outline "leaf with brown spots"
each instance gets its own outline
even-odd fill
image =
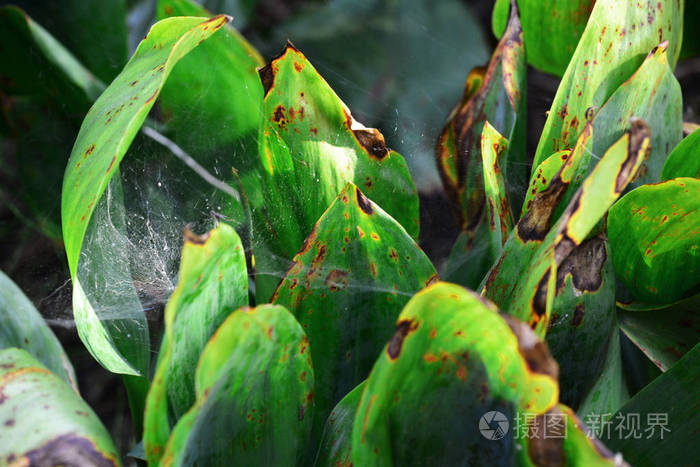
[[[384,138],[378,130],[365,127],[354,119],[349,110],[300,51],[289,43],[282,53],[259,71],[264,87],[263,122],[260,129],[259,146],[262,194],[257,201],[251,201],[254,217],[254,232],[257,237],[256,262],[256,296],[259,302],[268,301],[279,279],[276,271],[284,270],[286,262],[292,259],[318,219],[349,181],[363,189],[365,195],[398,221],[414,239],[418,237],[418,198],[404,159],[401,155],[387,148]]]
[[[698,249],[700,230],[700,180],[692,178],[677,178],[653,185],[644,185],[630,192],[612,207],[608,217],[607,234],[611,244],[613,261],[617,277],[625,286],[633,300],[643,303],[659,305],[670,304],[700,291],[700,256]]]
[[[611,334],[618,331],[615,325],[615,282],[608,242],[602,233],[585,241],[573,250],[557,269],[556,291],[552,305],[551,315],[546,334],[546,341],[553,356],[560,365],[560,401],[576,409],[584,399],[603,370],[606,357],[609,351]]]
[[[518,188],[525,183],[526,173],[523,132],[525,119],[524,95],[526,70],[521,28],[516,9],[512,9],[506,32],[494,52],[486,70],[480,69],[473,70],[469,75],[462,99],[451,113],[436,146],[437,165],[446,191],[460,226],[463,230],[473,233],[484,219],[485,201],[481,144],[481,136],[486,120],[510,142],[508,152],[502,156],[501,165],[509,194],[514,206],[519,207],[522,199]]]
[[[632,76],[652,49],[664,41],[669,40],[668,61],[673,70],[680,52],[682,29],[683,3],[676,0],[642,1],[621,0],[596,0],[588,22],[560,84],[547,118],[534,159],[533,168],[537,166],[554,152],[571,148],[581,130],[572,129],[572,122],[584,122],[586,111],[591,107],[600,110],[619,86]]]
[[[309,343],[301,326],[284,307],[276,305],[264,305],[254,308],[244,307],[232,312],[207,343],[199,359],[194,377],[196,392],[196,401],[192,407],[175,425],[162,458],[162,465],[180,465],[194,463],[209,465],[225,465],[233,459],[242,465],[305,465],[314,406],[314,373],[308,348]]]
[[[301,250],[296,255],[273,296],[272,302],[283,305],[295,315],[308,334],[318,385],[316,392],[315,438],[318,442],[323,424],[334,405],[369,373],[377,356],[394,331],[394,324],[401,309],[411,296],[426,286],[437,273],[427,257],[405,230],[379,206],[369,199],[353,183],[348,183],[316,224]]]
[[[559,76],[563,75],[586,25],[595,0],[517,0],[519,8],[523,30],[528,63],[541,70]],[[508,8],[509,4],[512,0],[497,0],[494,5],[492,21],[493,31],[498,38],[502,35],[506,25]]]
[[[541,414],[556,406],[558,395],[556,362],[550,356],[546,346],[524,323],[499,313],[496,307],[476,294],[457,285],[439,282],[415,295],[406,305],[397,320],[395,336],[389,341],[377,360],[366,382],[354,420],[352,439],[352,460],[355,465],[410,465],[418,459],[427,465],[480,465],[487,461],[509,465],[514,463],[524,440],[515,440],[512,429],[502,440],[488,439],[479,433],[479,420],[489,410],[498,410],[511,420],[524,413]],[[401,338],[401,351],[393,359],[390,351],[394,341]]]
[[[148,35],[139,45],[134,55],[121,73],[97,100],[85,117],[69,159],[64,178],[61,205],[63,237],[73,285],[74,317],[81,337],[92,354],[104,367],[113,372],[134,375],[147,375],[149,354],[148,333],[143,312],[138,310],[137,317],[126,319],[126,327],[135,326],[143,331],[129,345],[131,355],[127,356],[115,345],[115,340],[125,339],[128,332],[119,326],[106,326],[99,317],[100,307],[90,301],[78,277],[78,265],[87,230],[97,203],[102,196],[128,148],[149,112],[168,75],[178,60],[223,26],[230,18],[219,16],[212,19],[185,17],[166,19],[155,24]],[[91,149],[91,155],[84,160],[84,154]],[[128,85],[135,80],[140,81],[133,87]]]
[[[5,465],[92,465],[102,467],[120,465],[120,456],[104,426],[86,402],[82,400],[75,390],[62,379],[48,370],[26,351],[16,348],[0,349],[0,421],[1,425],[0,464]]]
[[[172,426],[195,402],[195,371],[201,352],[214,333],[232,311],[248,304],[248,280],[245,257],[240,239],[234,230],[222,222],[213,230],[202,236],[197,236],[186,229],[177,285],[169,300],[165,312],[165,330],[159,353],[158,363],[146,402],[144,440],[144,449],[149,462],[155,463],[159,460],[168,439]]]
[[[496,303],[505,311],[529,323],[539,336],[544,336],[551,316],[551,300],[555,295],[555,290],[550,289],[550,284],[556,286],[555,274],[575,248],[581,245],[594,227],[620,195],[629,182],[634,178],[649,150],[650,139],[648,127],[639,120],[633,124],[632,128],[610,147],[591,173],[584,181],[561,216],[548,232],[533,254],[523,253],[524,249],[512,249],[520,255],[512,254],[506,244],[498,270],[495,266],[486,281],[484,295],[489,298],[496,297]]]
[[[668,41],[654,47],[634,74],[617,89],[595,116],[594,121],[592,152],[595,156],[603,152],[629,128],[631,117],[642,118],[651,128],[651,148],[649,156],[643,164],[637,179],[633,181],[632,187],[659,181],[664,164],[672,149],[682,140],[682,103],[681,88],[668,63]]]
[[[6,275],[0,270],[0,322],[2,326],[0,330],[0,349],[15,347],[25,350],[68,384],[77,390],[77,384],[73,367],[59,341],[32,303],[17,285]]]

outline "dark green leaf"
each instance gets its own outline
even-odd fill
[[[357,408],[365,386],[364,382],[356,387],[345,396],[335,407],[331,412],[326,422],[323,433],[318,454],[316,458],[315,465],[320,467],[327,466],[334,466],[339,467],[346,466],[350,466],[352,462],[351,452],[352,448],[352,438],[353,424]]]
[[[232,313],[216,332],[203,351],[195,373],[196,403],[177,423],[169,440],[162,461],[164,465],[225,465],[234,460],[239,465],[294,465],[300,463],[306,453],[312,418],[314,377],[308,341],[301,327],[290,313],[281,306],[264,305],[256,308],[242,308]]]
[[[323,424],[334,405],[369,374],[377,355],[391,335],[393,326],[400,311],[411,296],[437,279],[437,273],[427,257],[403,228],[380,207],[368,198],[353,183],[348,183],[316,224],[271,299],[293,312],[308,334],[316,377],[315,435],[318,441]]]
[[[225,224],[221,224],[215,229],[200,238],[186,231],[177,287],[169,299],[165,312],[165,330],[153,383],[147,399],[144,441],[146,452],[150,462],[157,463],[170,434],[169,416],[176,421],[195,403],[195,369],[201,353],[210,338],[230,313],[248,302],[248,282],[245,259],[241,242],[235,231]]]
[[[698,368],[700,364],[700,344],[698,344],[672,367],[639,392],[618,412],[611,418],[613,427],[609,431],[608,437],[602,436],[603,441],[614,450],[622,451],[626,460],[636,466],[675,465],[682,465],[693,462],[697,429],[700,424],[700,412],[696,409],[700,398],[700,384],[698,384]],[[629,419],[638,417],[640,421],[639,428],[634,432],[630,428]],[[622,423],[620,430],[613,429]]]

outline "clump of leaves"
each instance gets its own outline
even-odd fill
[[[683,446],[691,441],[699,414],[688,410],[700,395],[697,299],[700,291],[698,131],[682,139],[682,95],[672,70],[681,52],[684,4],[676,1],[496,1],[492,28],[501,38],[487,66],[470,71],[462,98],[449,115],[435,147],[437,167],[461,233],[442,272],[419,248],[418,194],[403,156],[389,148],[383,133],[360,123],[302,52],[290,43],[267,65],[223,15],[215,16],[188,0],[158,0],[159,19],[108,87],[21,10],[9,6],[0,10],[2,44],[33,51],[32,60],[4,69],[3,94],[22,95],[24,79],[40,66],[54,77],[31,88],[31,100],[65,102],[83,119],[62,180],[61,229],[73,286],[73,311],[78,332],[88,351],[108,370],[123,375],[144,458],[149,464],[342,465],[442,464],[603,465],[684,463]],[[120,458],[103,426],[75,391],[75,375],[56,338],[18,288],[0,275],[0,394],[2,462],[119,464]],[[525,148],[527,63],[562,77],[530,168]],[[628,388],[621,341],[631,341],[664,373],[634,395]],[[656,431],[643,438],[586,421],[663,413],[670,432]],[[37,432],[30,420],[38,409],[25,400],[40,396],[53,421]],[[179,173],[186,197],[162,192],[161,174]],[[482,417],[495,411],[514,425],[493,427]],[[38,223],[52,236],[51,215],[40,214]],[[155,308],[166,300],[162,325]],[[111,80],[107,68],[95,75]]]

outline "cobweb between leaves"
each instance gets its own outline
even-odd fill
[[[357,21],[365,15],[374,15],[373,0],[362,3],[333,2],[328,8],[346,27],[321,29],[305,27],[304,20],[283,25],[277,32],[291,38],[305,53],[359,120],[383,131],[389,147],[399,150],[406,159],[418,187],[428,191],[439,190],[434,162],[434,144],[452,105],[458,102],[468,70],[487,61],[488,54],[476,26],[458,1],[450,0],[436,8],[431,2],[412,0],[415,8],[383,8],[381,21]],[[129,342],[138,338],[154,355],[157,351],[163,309],[176,284],[185,226],[197,233],[209,231],[219,219],[233,226],[242,238],[248,255],[265,247],[245,229],[246,214],[234,198],[205,180],[171,151],[140,133],[120,165],[120,177],[115,176],[97,206],[89,226],[79,264],[78,275],[103,324],[125,340],[114,344],[127,356],[133,346]],[[235,188],[237,184],[231,172],[237,158],[257,156],[257,140],[238,141],[235,147],[215,148],[204,138],[188,134],[181,140],[197,143],[186,149],[214,178]],[[266,253],[271,260],[264,269],[260,263],[254,273],[281,279],[291,264],[289,259]],[[255,44],[271,56],[285,41],[274,36],[266,45]],[[375,283],[357,283],[351,279],[348,286],[357,291],[380,291]],[[323,23],[328,20],[328,11],[321,9],[307,21]],[[467,33],[469,46],[465,46],[465,31],[450,25],[470,23]],[[442,216],[446,213],[423,212],[424,217]],[[195,119],[199,110],[192,109],[191,119]]]

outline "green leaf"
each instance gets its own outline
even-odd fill
[[[606,466],[611,467],[621,465],[620,459],[616,456],[597,439],[596,440],[592,434],[576,415],[572,409],[560,403],[558,409],[560,414],[564,415],[566,424],[565,431],[565,436],[562,443],[562,456],[566,461],[566,465],[577,466]]]
[[[414,186],[402,156],[386,147],[383,135],[376,129],[366,128],[355,120],[346,107],[300,51],[288,44],[283,53],[259,71],[265,94],[259,151],[263,168],[261,172],[262,198],[251,202],[254,216],[257,248],[255,252],[257,274],[256,295],[259,303],[267,302],[278,280],[274,272],[284,270],[286,261],[292,258],[320,216],[349,181],[361,186],[368,196],[401,224],[416,239],[418,235],[418,200]]]
[[[415,463],[416,459],[430,465],[481,464],[487,461],[506,465],[514,462],[517,455],[512,431],[501,440],[488,439],[479,433],[479,419],[490,410],[498,410],[511,420],[516,413],[542,414],[556,405],[558,393],[556,364],[543,344],[524,323],[499,313],[494,305],[472,292],[453,284],[437,283],[415,295],[399,316],[394,334],[380,355],[367,381],[354,421],[352,445],[352,456],[354,465],[403,465]]]
[[[69,112],[81,113],[86,111],[90,104],[104,89],[104,85],[89,72],[72,54],[49,33],[17,7],[5,6],[0,9],[0,47],[3,52],[3,59],[0,63],[0,89],[9,94],[40,94],[48,96],[61,104]]]
[[[552,105],[534,158],[533,167],[537,167],[544,159],[557,151],[571,148],[578,136],[589,107],[600,109],[618,87],[632,75],[642,63],[648,52],[665,40],[669,41],[668,53],[670,66],[674,68],[680,52],[682,25],[683,2],[672,0],[639,3],[633,0],[597,0],[583,34],[560,84]]]
[[[636,309],[620,309],[619,314],[620,325],[623,331],[661,370],[666,371],[671,367],[688,351],[700,341],[700,317],[698,313],[698,305],[700,296],[697,295],[660,309],[650,310]]]
[[[158,105],[168,127],[174,134],[174,140],[184,149],[194,155],[200,163],[212,151],[219,155],[226,155],[229,172],[223,175],[229,178],[231,164],[241,173],[250,168],[257,152],[257,137],[261,118],[263,91],[256,68],[264,65],[262,57],[232,26],[226,25],[209,39],[183,58],[173,70],[164,86],[159,98]],[[188,16],[209,17],[211,13],[190,0],[158,0],[156,15],[158,19],[174,16]],[[246,146],[243,151],[238,148],[242,145]]]
[[[169,299],[165,312],[165,332],[152,385],[147,399],[144,438],[145,451],[151,463],[157,463],[168,439],[171,426],[168,419],[177,420],[195,403],[195,370],[202,351],[211,337],[231,312],[248,303],[248,282],[244,252],[240,239],[232,228],[223,223],[204,236],[197,236],[186,230],[177,288]]]
[[[559,76],[563,75],[572,56],[585,27],[594,4],[596,0],[517,0],[523,31],[528,63],[541,70]],[[494,34],[499,38],[503,33],[507,21],[509,0],[496,0],[493,11],[492,26]]]
[[[358,385],[344,397],[334,408],[328,418],[325,425],[317,457],[314,464],[320,467],[325,466],[348,466],[352,464],[351,449],[352,451],[352,435],[354,418],[365,386],[365,382]]]
[[[147,364],[128,361],[115,346],[114,338],[100,321],[98,306],[90,302],[77,275],[79,258],[88,225],[97,204],[130,144],[152,106],[168,74],[178,60],[226,23],[227,17],[221,16],[208,20],[187,17],[164,20],[154,25],[149,34],[141,43],[134,55],[122,72],[99,98],[88,113],[79,133],[68,163],[63,185],[62,208],[62,222],[65,246],[73,284],[74,315],[81,338],[95,358],[110,371],[127,374],[145,375]],[[133,345],[139,347],[142,341]]]
[[[496,303],[506,312],[530,324],[539,336],[544,336],[551,314],[551,304],[556,292],[550,285],[556,285],[557,271],[576,248],[582,244],[591,231],[636,174],[649,151],[650,130],[642,120],[635,120],[631,127],[605,154],[579,188],[554,226],[550,228],[551,219],[569,182],[572,178],[570,161],[576,160],[575,150],[545,190],[538,193],[526,215],[521,218],[505,246],[501,257],[484,281],[482,294]]]
[[[680,86],[668,64],[667,57],[668,42],[664,42],[653,49],[635,73],[616,90],[596,115],[594,121],[592,153],[596,155],[603,153],[629,126],[630,119],[634,117],[643,119],[651,128],[651,150],[648,158],[643,164],[637,180],[633,181],[633,186],[659,181],[664,163],[671,150],[682,139],[682,99]]]
[[[508,153],[504,155],[501,164],[514,206],[518,206],[520,195],[516,189],[525,182],[524,143],[518,139],[525,119],[525,103],[524,99],[526,70],[521,28],[517,12],[512,10],[507,31],[494,52],[486,70],[473,70],[468,77],[463,97],[450,115],[437,144],[436,152],[439,171],[446,191],[461,228],[472,236],[484,217],[485,203],[483,166],[481,148],[481,136],[487,120],[497,132],[510,142]]]
[[[489,228],[490,239],[492,254],[492,264],[500,255],[501,249],[513,227],[513,220],[504,180],[502,175],[500,157],[508,150],[508,141],[499,134],[487,120],[481,138],[481,149],[486,199],[486,218]]]
[[[546,336],[546,341],[553,356],[560,366],[560,401],[574,408],[578,407],[604,368],[604,363],[610,348],[610,333],[616,331],[615,322],[615,281],[608,243],[602,234],[588,239],[573,250],[557,269],[556,289]]]
[[[600,422],[602,415],[616,413],[629,399],[629,394],[625,378],[621,353],[620,331],[616,323],[610,336],[602,371],[576,412],[585,420],[590,422],[592,431],[597,437],[602,434],[603,426]]]
[[[666,181],[673,178],[682,177],[700,178],[700,128],[683,139],[672,151],[664,164],[661,176],[661,181]]]
[[[0,46],[3,52],[3,59],[0,63],[0,89],[9,94],[38,94],[48,96],[62,105],[69,112],[81,113],[86,111],[90,104],[104,89],[104,85],[87,70],[71,53],[43,28],[26,15],[22,10],[13,6],[0,7]]]
[[[642,186],[630,192],[612,207],[608,216],[607,233],[612,249],[613,262],[617,276],[623,283],[634,299],[645,303],[661,305],[671,303],[698,292],[700,269],[700,253],[698,249],[698,226],[700,222],[700,180],[689,178],[676,178],[659,184]]]
[[[25,351],[17,348],[0,350],[0,419],[3,423],[0,446],[0,459],[3,465],[85,465],[116,466],[120,465],[118,453],[107,431],[93,411],[64,380],[52,373]]]
[[[394,323],[403,306],[412,295],[437,279],[437,273],[428,258],[404,229],[380,207],[369,199],[353,183],[348,183],[316,224],[273,295],[272,302],[284,306],[292,312],[302,325],[309,338],[317,384],[315,395],[314,435],[319,440],[324,422],[335,404],[366,377],[383,346],[391,336]]]
[[[0,349],[11,347],[21,348],[30,354],[56,375],[62,379],[77,391],[77,385],[74,370],[59,341],[34,306],[25,295],[9,277],[0,270],[0,321],[2,325],[0,329]]]
[[[164,465],[190,465],[194,463],[205,465],[223,465],[234,459],[242,465],[294,465],[300,463],[306,452],[312,417],[314,376],[309,349],[309,343],[301,327],[290,313],[280,306],[264,305],[256,308],[242,308],[232,313],[219,328],[202,352],[195,375],[197,402],[178,422],[173,431],[162,460]]]
[[[700,386],[697,381],[700,362],[700,344],[698,344],[672,367],[639,392],[618,412],[612,417],[613,427],[622,422],[622,430],[611,429],[603,439],[610,448],[623,453],[626,460],[632,464],[641,466],[664,465],[681,465],[688,462],[697,436],[697,428],[700,423],[700,412],[695,408],[700,397]],[[631,430],[628,416],[640,418],[639,436],[628,435]]]
[[[118,74],[128,59],[126,2],[122,0],[104,0],[97,2],[78,0],[64,0],[60,2],[49,0],[14,0],[13,3],[25,10],[28,14],[49,31],[63,44],[89,69],[100,79],[108,83]]]
[[[374,0],[331,0],[306,2],[303,9],[286,21],[271,28],[273,40],[266,43],[278,44],[289,38],[303,51],[352,111],[356,119],[371,127],[377,127],[386,136],[388,146],[403,154],[419,191],[429,192],[439,189],[440,180],[434,161],[436,140],[442,129],[440,125],[461,94],[465,72],[487,61],[491,52],[477,15],[462,0],[408,0],[396,1]],[[267,47],[266,55],[278,52]]]

